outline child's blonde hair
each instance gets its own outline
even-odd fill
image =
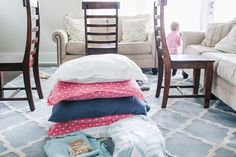
[[[171,27],[171,31],[178,31],[179,29],[179,23],[177,22],[172,22],[171,25],[170,29]]]

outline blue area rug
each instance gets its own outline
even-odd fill
[[[209,109],[203,109],[203,99],[169,99],[167,109],[161,109],[160,105],[163,97],[155,98],[156,82],[157,77],[153,75],[149,75],[147,71],[149,82],[143,86],[149,86],[150,90],[145,92],[146,96],[146,99],[151,107],[149,115],[156,123],[166,138],[166,146],[170,153],[179,157],[236,157],[236,112],[223,103],[219,100],[212,100],[211,105]],[[29,111],[28,103],[26,101],[0,102],[0,157],[44,157],[46,156],[43,150],[43,146],[48,139],[47,135],[47,131],[51,124],[48,120],[52,108],[47,106],[46,100],[49,90],[47,87],[47,80],[43,79],[41,81],[45,99],[39,100],[36,92],[34,92],[34,97],[36,109],[33,113]],[[8,86],[18,86],[23,84],[21,75],[6,85]],[[181,75],[177,74],[173,79],[173,82],[178,83],[184,83],[189,84],[191,79],[183,80]],[[41,68],[40,72],[51,75],[55,72],[56,68]],[[17,95],[21,96],[25,95],[24,90]],[[172,90],[171,93],[175,93],[178,91]],[[183,91],[187,93],[192,91]]]

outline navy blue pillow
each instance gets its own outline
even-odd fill
[[[145,102],[136,97],[126,97],[122,98],[105,98],[88,100],[74,101],[63,101],[58,103],[53,106],[52,110],[52,114],[49,119],[49,121],[56,122],[64,122],[81,118],[88,118],[99,117],[107,115],[124,114],[136,114],[146,115],[149,110],[149,108]]]

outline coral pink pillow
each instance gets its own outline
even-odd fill
[[[129,114],[122,114],[120,115],[110,115],[101,117],[91,118],[86,118],[75,120],[70,121],[68,122],[64,122],[56,123],[49,129],[48,134],[50,136],[57,136],[66,134],[84,129],[92,127],[102,126],[107,125],[109,125],[116,121],[126,118],[134,116],[135,115]]]
[[[48,98],[48,105],[53,105],[61,101],[66,100],[83,100],[99,98],[113,98],[122,97],[135,96],[141,99],[142,100],[144,100],[144,94],[139,87],[135,80],[129,80],[127,81],[115,82],[95,83],[76,83],[62,82],[60,81],[55,85]]]

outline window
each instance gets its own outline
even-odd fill
[[[152,14],[153,4],[154,3],[153,0],[119,0],[120,2],[120,9],[119,11],[120,15],[127,15],[125,16],[141,14],[150,13]]]
[[[215,0],[215,4],[214,17],[214,22],[226,22],[232,20],[234,18],[236,18],[236,14],[235,10],[236,2],[235,0]]]
[[[149,13],[154,14],[152,13],[153,5],[153,0],[116,0],[120,2],[120,4],[119,15],[124,16],[134,15],[141,14]],[[114,1],[112,0],[102,0],[105,1]],[[104,12],[106,12],[105,10]]]
[[[170,30],[170,26],[171,22],[176,21],[180,24],[180,31],[185,30],[191,31],[195,31],[200,30],[200,19],[201,13],[202,1],[198,0],[168,0],[167,5],[165,12],[165,19],[166,32],[169,32]]]

